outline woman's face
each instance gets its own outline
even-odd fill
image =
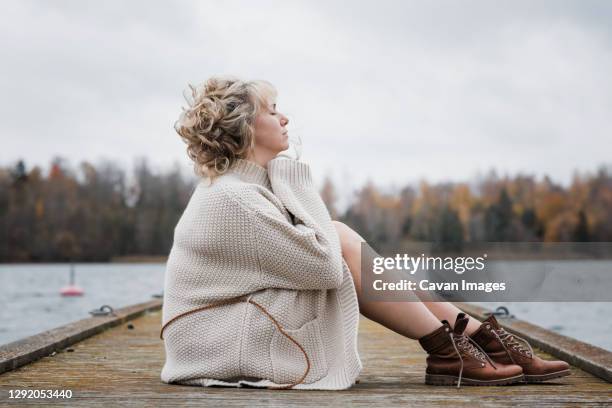
[[[289,145],[288,138],[288,134],[286,126],[289,121],[287,117],[276,110],[276,104],[273,100],[270,105],[266,106],[258,115],[255,120],[255,154],[261,158],[267,158],[271,159],[282,151],[288,149]]]

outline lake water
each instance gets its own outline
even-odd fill
[[[107,304],[115,309],[134,304],[152,300],[154,294],[159,294],[163,291],[165,264],[129,264],[89,263],[75,265],[75,284],[84,289],[84,296],[64,297],[60,295],[61,288],[70,284],[69,264],[0,264],[0,345],[81,319],[91,317],[89,311]]]
[[[4,344],[81,319],[91,317],[88,312],[105,304],[118,308],[151,300],[152,296],[163,291],[165,263],[137,264],[101,264],[75,264],[75,283],[85,290],[85,295],[78,297],[61,297],[60,290],[69,283],[70,264],[0,264],[0,344]],[[612,302],[547,302],[507,302],[503,304],[517,317],[548,329],[601,347],[612,351]],[[496,308],[501,303],[478,303],[490,309]]]

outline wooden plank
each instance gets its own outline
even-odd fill
[[[28,364],[38,359],[124,322],[132,319],[148,311],[160,309],[162,304],[162,299],[156,299],[151,301],[133,305],[113,311],[114,315],[98,316],[87,318],[56,328],[4,345],[0,346],[0,373],[12,370],[23,365]]]
[[[9,389],[70,389],[73,393],[72,400],[30,400],[26,402],[33,406],[46,406],[57,403],[73,406],[101,407],[114,406],[130,407],[143,406],[199,406],[292,406],[309,407],[332,406],[404,406],[408,405],[497,406],[565,406],[604,405],[612,401],[612,387],[602,380],[577,368],[572,368],[572,375],[543,384],[490,387],[439,387],[424,385],[425,355],[417,342],[403,337],[361,316],[358,348],[364,365],[359,383],[347,390],[328,391],[271,390],[248,388],[202,387],[164,384],[159,377],[164,361],[164,343],[159,338],[161,311],[155,310],[84,340],[70,347],[73,351],[61,350],[56,354],[0,375],[0,404],[7,403]],[[538,351],[545,359],[551,356]]]
[[[512,318],[498,318],[498,322],[509,331],[529,341],[532,346],[535,346],[552,355],[601,378],[608,382],[612,382],[612,353],[606,350],[557,333],[552,332],[533,324],[520,320]],[[464,303],[456,303],[456,305],[467,313],[481,320],[487,318],[486,313],[491,311],[476,305]]]

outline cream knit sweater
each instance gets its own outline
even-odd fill
[[[293,389],[338,390],[352,387],[362,368],[357,347],[359,311],[353,279],[341,253],[339,238],[326,208],[313,184],[309,167],[306,163],[278,156],[267,164],[267,169],[251,161],[238,159],[232,167],[210,185],[203,180],[196,188],[174,231],[174,240],[166,268],[162,323],[166,357],[161,376],[162,382],[206,386],[214,385],[272,387],[295,384]],[[195,309],[229,299],[243,299],[237,302],[202,310]]]

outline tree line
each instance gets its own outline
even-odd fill
[[[196,177],[184,177],[178,166],[166,172],[154,172],[146,159],[140,159],[131,173],[110,161],[94,164],[84,161],[74,170],[66,160],[55,158],[46,174],[40,166],[29,168],[22,159],[13,165],[0,167],[0,262],[108,261],[115,257],[134,255],[167,255],[172,245],[174,229],[198,181]],[[575,174],[570,186],[565,188],[546,177],[538,181],[534,176],[521,175],[499,178],[493,171],[476,183],[429,183],[423,180],[418,187],[407,186],[394,193],[384,193],[372,182],[356,190],[347,210],[337,211],[337,193],[331,178],[326,178],[320,193],[333,218],[349,224],[374,247],[382,247],[408,241],[439,242],[452,249],[468,242],[573,242],[612,241],[612,176],[608,168],[602,166],[593,174]]]

